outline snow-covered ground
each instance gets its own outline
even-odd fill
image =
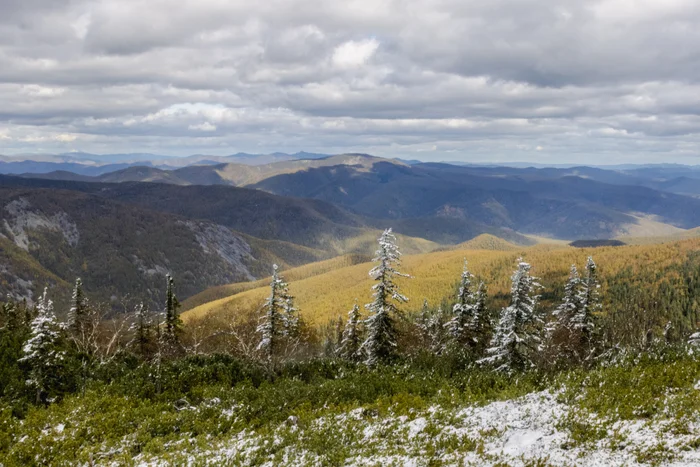
[[[590,414],[581,413],[559,401],[558,393],[543,391],[512,400],[493,402],[486,405],[449,409],[434,406],[408,415],[381,417],[370,411],[358,409],[342,414],[303,421],[292,418],[272,432],[264,434],[243,432],[211,449],[194,451],[182,459],[186,464],[207,465],[336,465],[340,458],[345,465],[355,466],[498,465],[525,466],[632,466],[643,465],[700,466],[700,424],[697,420],[679,424],[677,420],[602,420]],[[159,465],[163,460],[137,459],[142,465]]]

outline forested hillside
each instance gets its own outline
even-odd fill
[[[0,240],[5,244],[0,293],[18,298],[25,297],[32,303],[45,286],[56,287],[55,298],[61,305],[67,301],[70,283],[78,276],[84,279],[86,289],[101,301],[111,302],[114,308],[121,310],[120,297],[137,295],[153,305],[163,298],[157,287],[165,273],[171,273],[187,281],[181,289],[181,297],[186,298],[207,288],[232,282],[252,280],[267,275],[273,263],[289,268],[348,253],[370,254],[378,231],[367,225],[362,218],[331,205],[320,202],[281,198],[257,191],[224,187],[181,187],[146,183],[113,185],[42,181],[49,187],[35,187],[31,180],[8,178],[0,193]],[[427,252],[440,246],[427,240],[402,237],[409,252]]]
[[[490,233],[517,241],[517,232],[566,239],[605,239],[623,235],[641,236],[673,234],[700,224],[700,200],[694,197],[694,191],[680,186],[692,184],[692,178],[685,181],[667,178],[677,174],[669,169],[641,170],[608,170],[586,167],[567,169],[520,169],[505,167],[478,167],[431,163],[409,165],[400,161],[383,159],[361,154],[345,154],[326,158],[286,161],[258,166],[227,164],[185,167],[172,171],[143,167],[134,167],[93,178],[94,182],[152,181],[182,185],[222,185],[251,187],[279,195],[317,199],[340,206],[379,221],[373,224],[383,229],[382,220],[389,219],[397,232],[445,243],[459,243],[482,233]],[[73,179],[57,173],[41,177]],[[689,168],[688,175],[697,173]]]
[[[208,303],[181,315],[177,295],[182,283],[169,276],[161,284],[163,311],[133,301],[133,314],[107,319],[80,280],[75,281],[66,320],[59,319],[48,289],[30,306],[12,299],[3,305],[0,317],[0,461],[5,465],[73,463],[227,463],[253,465],[264,463],[378,464],[511,463],[518,465],[636,463],[654,465],[671,460],[690,466],[696,458],[694,427],[700,402],[697,390],[700,295],[700,239],[661,244],[583,249],[556,245],[510,247],[482,238],[493,250],[450,250],[402,257],[399,241],[389,229],[381,235],[373,261],[354,255],[288,271],[273,268],[273,277],[254,283],[234,284],[210,293],[234,293],[225,312]]]

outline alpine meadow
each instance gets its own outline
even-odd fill
[[[700,467],[700,10],[696,1],[432,0],[267,1],[1,0],[0,13],[0,467],[48,466],[551,467]]]

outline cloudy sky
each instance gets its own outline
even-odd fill
[[[0,154],[82,151],[102,153],[139,152],[178,155],[201,153],[223,155],[239,152],[364,152],[382,156],[438,160],[564,162],[587,163],[638,162],[676,162],[700,164],[700,3],[696,0],[337,0],[0,0]]]

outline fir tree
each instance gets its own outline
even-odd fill
[[[570,274],[564,289],[564,295],[562,301],[552,313],[553,319],[547,326],[547,339],[556,357],[564,357],[568,358],[572,357],[576,350],[576,336],[574,330],[574,325],[575,319],[581,311],[580,291],[581,281],[576,265],[572,264],[570,270]]]
[[[592,351],[593,341],[593,335],[595,328],[594,322],[595,318],[594,313],[599,312],[601,308],[600,297],[600,286],[597,275],[597,267],[592,257],[588,257],[585,276],[581,281],[581,285],[578,297],[580,304],[580,309],[572,318],[573,328],[580,333],[580,341],[583,348]]]
[[[146,357],[151,354],[154,342],[154,337],[152,329],[152,322],[148,308],[143,303],[139,303],[135,308],[134,315],[135,321],[133,327],[134,334],[133,345],[137,350],[141,357]]]
[[[261,336],[257,349],[263,353],[269,361],[278,353],[279,342],[285,331],[285,319],[283,312],[286,305],[286,299],[284,291],[286,288],[286,284],[280,276],[278,272],[278,266],[274,263],[272,280],[270,284],[270,294],[263,307],[263,315],[262,320],[257,329]]]
[[[8,301],[2,305],[2,328],[10,331],[14,331],[18,329],[23,325],[21,316],[19,308],[16,303],[10,300],[10,298],[8,295]]]
[[[469,326],[471,337],[471,346],[478,352],[483,352],[487,345],[491,336],[492,326],[491,319],[486,304],[486,286],[484,282],[480,282],[474,295],[474,300],[472,310],[472,319]]]
[[[425,348],[429,348],[431,339],[429,330],[430,326],[431,318],[431,313],[429,307],[428,300],[424,298],[423,304],[421,310],[416,319],[416,323],[415,323],[420,339],[421,347]]]
[[[68,323],[69,329],[74,336],[82,336],[85,331],[86,323],[89,313],[88,304],[88,300],[84,293],[83,288],[82,279],[76,278],[71,301],[71,307],[68,316]]]
[[[493,364],[498,371],[510,372],[524,370],[534,365],[532,358],[538,350],[541,341],[540,334],[543,321],[536,308],[540,296],[534,294],[535,290],[541,287],[536,278],[530,275],[531,265],[519,259],[517,269],[512,276],[511,299],[511,304],[503,309],[491,343],[491,347],[487,351],[490,355],[479,362]]]
[[[395,303],[405,303],[408,299],[399,292],[399,288],[394,281],[396,276],[410,277],[395,269],[400,265],[401,254],[396,244],[396,238],[391,229],[386,229],[378,240],[379,248],[373,261],[380,263],[372,269],[369,274],[377,283],[372,287],[373,293],[373,301],[365,306],[371,315],[366,319],[367,338],[363,344],[363,349],[366,353],[366,365],[373,366],[380,362],[390,361],[397,353],[396,331],[393,315],[398,314],[399,311]]]
[[[341,316],[339,316],[335,324],[335,342],[336,344],[335,355],[339,356],[343,336],[344,328],[344,322]]]
[[[352,361],[360,361],[362,357],[360,350],[362,342],[361,341],[361,320],[360,309],[357,303],[355,303],[352,309],[348,314],[348,319],[343,332],[338,351],[338,356],[344,359]]]
[[[474,298],[471,289],[471,285],[473,277],[467,268],[467,262],[465,259],[457,297],[457,302],[453,307],[452,313],[453,317],[448,321],[446,325],[448,336],[456,346],[463,346],[470,342],[471,326],[473,318],[473,305]]]
[[[287,284],[285,283],[281,291],[280,297],[282,302],[283,320],[284,325],[283,330],[284,336],[293,339],[298,339],[300,335],[301,319],[298,310],[294,304],[294,297],[289,293]]]
[[[25,363],[29,369],[29,377],[26,382],[28,386],[35,390],[37,405],[43,396],[50,390],[50,380],[56,376],[56,368],[65,355],[60,346],[61,332],[61,327],[55,316],[52,302],[48,297],[47,289],[45,289],[36,306],[37,314],[31,323],[29,337],[22,348],[23,356],[19,361]]]
[[[173,345],[178,345],[182,328],[182,323],[178,312],[180,305],[178,300],[174,292],[174,281],[171,275],[169,274],[165,276],[167,281],[165,315],[165,327],[163,337],[166,343]]]
[[[428,321],[427,330],[429,349],[434,355],[439,355],[444,351],[446,344],[446,317],[443,309],[440,305],[435,312],[430,314]]]

